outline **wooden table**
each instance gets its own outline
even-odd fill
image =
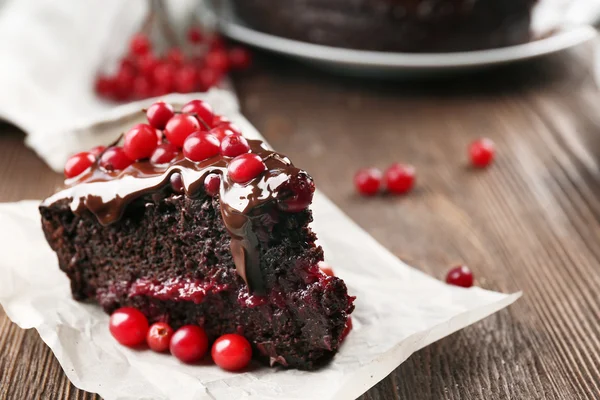
[[[245,114],[275,147],[312,173],[318,186],[346,212],[400,258],[440,279],[451,265],[464,262],[473,269],[479,286],[505,292],[524,291],[524,297],[511,307],[418,352],[365,395],[364,399],[568,399],[600,397],[600,264],[600,178],[597,161],[600,154],[600,98],[591,75],[591,46],[583,46],[572,52],[536,62],[458,78],[427,83],[370,81],[336,77],[267,55],[261,54],[253,71],[235,79]],[[0,310],[0,399],[86,399],[96,397],[73,387],[36,332],[19,330]],[[0,136],[0,202],[50,195],[63,178],[52,172],[22,143],[23,137],[14,127],[2,126]],[[396,161],[414,164],[419,174],[416,191],[405,197],[359,198],[353,190],[352,176],[359,167],[372,165],[383,168]],[[498,160],[489,170],[475,171],[465,165],[467,143],[481,135],[494,139],[498,148]]]

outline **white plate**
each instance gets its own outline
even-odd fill
[[[220,23],[221,32],[230,38],[252,46],[275,52],[323,67],[351,74],[385,76],[396,76],[421,74],[426,75],[486,68],[497,65],[511,63],[543,56],[567,49],[592,39],[597,35],[595,29],[590,26],[580,26],[563,29],[547,37],[524,44],[502,48],[467,52],[441,53],[402,53],[367,51],[325,46],[293,40],[260,32],[246,26],[232,17],[229,11],[221,14]]]

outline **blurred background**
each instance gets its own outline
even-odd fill
[[[96,1],[6,0],[0,3],[0,112],[0,202],[46,197],[63,184],[62,168],[70,154],[115,140],[157,98],[180,104],[207,95],[223,114],[241,112],[274,147],[312,175],[319,189],[380,242],[406,262],[442,280],[447,267],[466,262],[474,272],[478,286],[504,292],[525,291],[525,297],[509,309],[420,351],[365,395],[364,399],[497,398],[580,399],[597,393],[600,375],[595,362],[600,352],[597,341],[600,246],[600,175],[598,166],[600,125],[596,27],[600,14],[599,0],[164,0]],[[0,398],[96,398],[72,387],[36,333],[18,330],[0,311],[0,328],[11,341],[0,339],[0,371],[10,371],[12,385],[0,385]],[[354,182],[356,172],[364,168],[386,169],[395,163],[413,166],[415,181],[409,193],[363,197]],[[494,159],[485,169],[474,168],[470,146],[483,138],[494,143]]]

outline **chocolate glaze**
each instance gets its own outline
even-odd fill
[[[230,180],[227,173],[227,167],[232,158],[219,155],[201,162],[194,162],[187,159],[181,153],[168,164],[155,165],[147,161],[136,162],[122,171],[106,171],[95,164],[86,172],[65,182],[68,187],[45,200],[41,205],[48,206],[62,199],[69,199],[72,211],[78,216],[87,210],[94,214],[101,224],[106,225],[116,222],[122,217],[128,204],[145,195],[156,193],[176,182],[174,192],[181,192],[190,197],[195,197],[204,191],[203,183],[207,175],[213,173],[221,176],[219,199],[224,223],[231,235],[231,250],[238,274],[247,282],[249,291],[259,295],[266,294],[260,266],[258,240],[252,226],[253,220],[268,211],[268,205],[275,205],[290,195],[286,185],[292,177],[310,178],[305,172],[295,167],[287,157],[269,150],[258,140],[248,140],[252,153],[259,155],[267,166],[267,170],[256,178],[245,184],[239,184]]]

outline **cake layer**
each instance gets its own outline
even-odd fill
[[[174,327],[192,323],[204,326],[212,340],[223,333],[237,332],[247,337],[260,355],[274,363],[305,369],[312,369],[331,358],[341,343],[344,326],[353,306],[344,283],[338,278],[326,276],[319,271],[317,263],[322,260],[322,249],[315,245],[315,236],[308,226],[312,218],[309,210],[293,213],[263,210],[249,217],[257,239],[261,273],[266,290],[265,295],[251,294],[245,281],[237,272],[230,247],[231,237],[223,222],[218,199],[202,194],[194,198],[175,193],[170,187],[145,195],[131,202],[119,220],[104,226],[88,209],[74,214],[68,198],[40,206],[44,231],[51,247],[57,252],[60,268],[69,276],[74,299],[97,301],[108,313],[122,306],[136,306],[153,321],[167,321]]]
[[[256,29],[276,35],[303,41],[332,46],[381,51],[410,52],[441,52],[474,50],[501,47],[527,42],[530,38],[531,9],[536,0],[322,0],[288,0],[284,2],[269,0],[232,0],[236,12],[240,18]]]

